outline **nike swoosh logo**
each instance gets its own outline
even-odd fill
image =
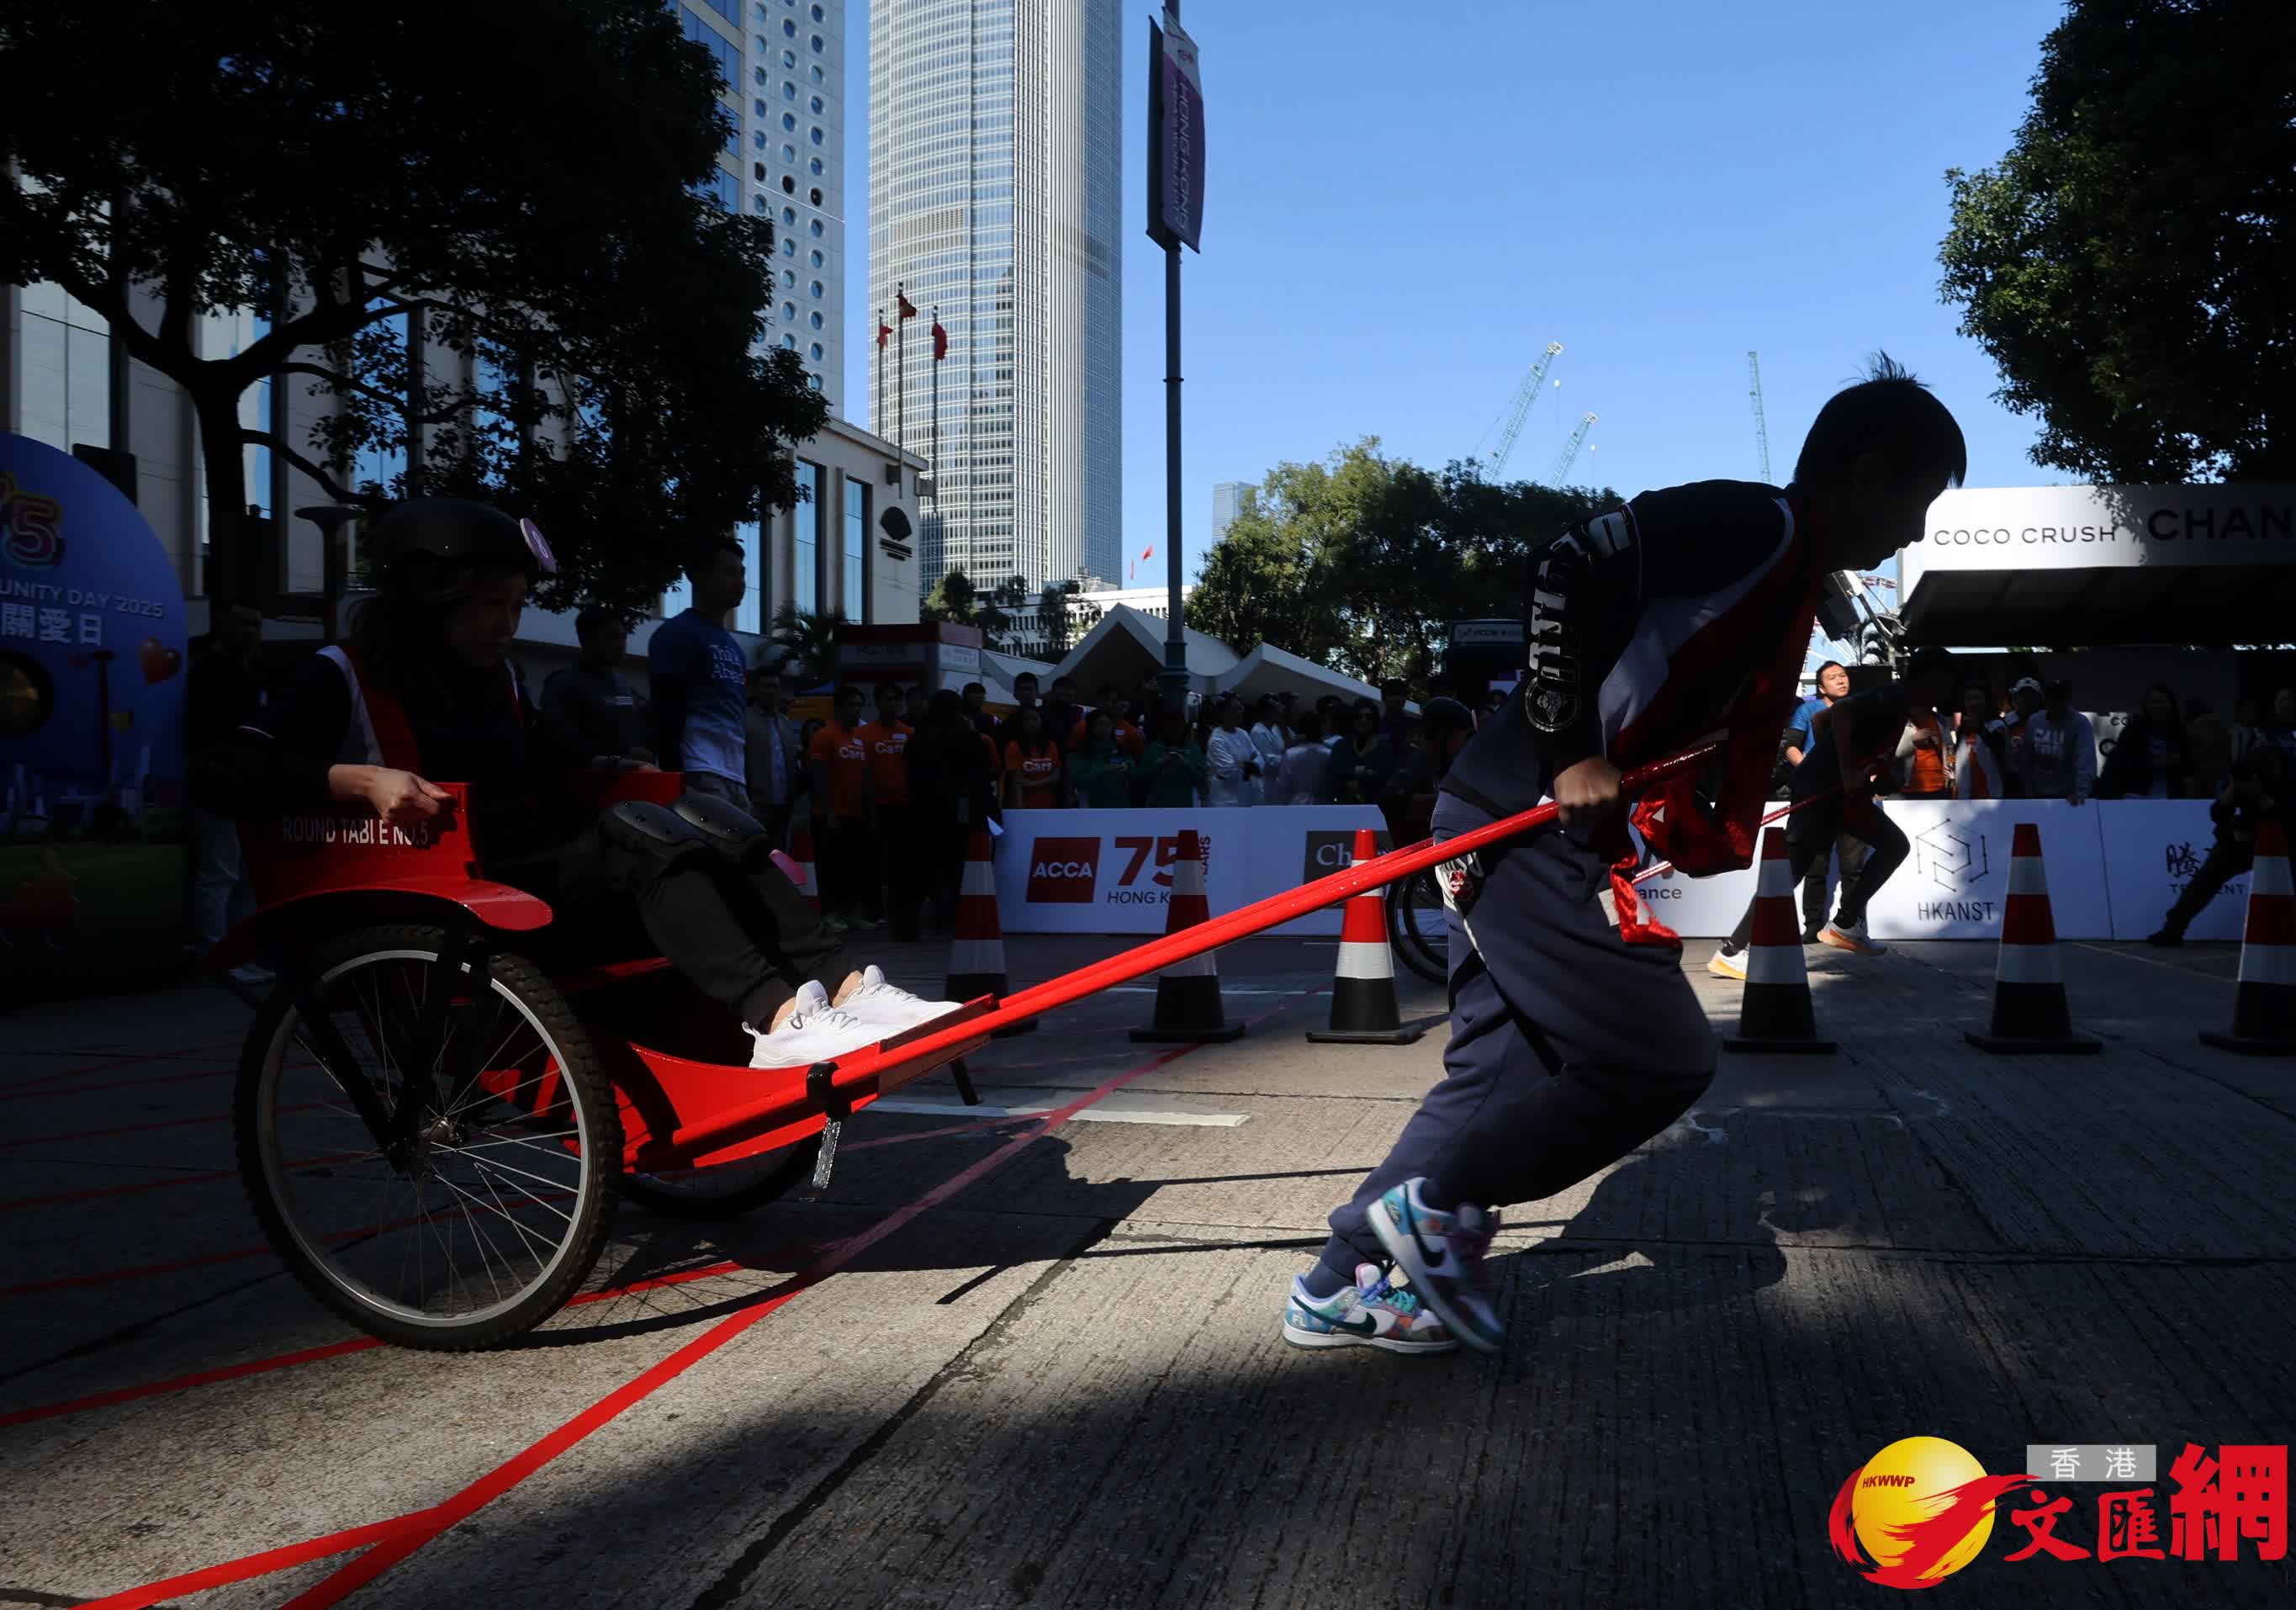
[[[1368,1315],[1350,1319],[1336,1319],[1330,1322],[1338,1329],[1359,1335],[1371,1336],[1378,1334],[1379,1328],[1377,1322]]]
[[[1420,1230],[1420,1220],[1406,1208],[1408,1225],[1414,1240],[1431,1276],[1447,1271],[1447,1245],[1439,1250],[1431,1247]]]

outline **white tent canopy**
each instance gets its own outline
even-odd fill
[[[1087,702],[1099,686],[1112,683],[1129,690],[1145,676],[1163,669],[1167,622],[1126,604],[1112,607],[1059,664],[1054,674],[1071,678]],[[1239,658],[1218,639],[1184,627],[1190,691],[1204,694],[1214,691],[1219,678],[1235,669]]]

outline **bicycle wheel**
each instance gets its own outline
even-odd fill
[[[351,932],[316,951],[309,995],[325,1027],[303,1021],[296,990],[277,990],[251,1028],[235,1092],[234,1127],[242,1179],[268,1239],[292,1273],[317,1299],[367,1334],[409,1347],[456,1351],[495,1344],[524,1332],[559,1310],[591,1271],[610,1228],[617,1192],[622,1133],[613,1094],[565,1001],[526,957],[501,954],[490,959],[488,992],[455,995],[437,1018],[426,1013],[444,935],[437,927],[396,924]],[[413,1059],[431,1024],[445,1031],[430,1065],[413,1070],[419,1082],[411,1135],[378,1142],[347,1081],[359,1080],[382,1113],[397,1113]],[[449,1095],[434,1072],[468,1067],[477,1077]],[[340,1047],[332,1072],[314,1051],[331,1032]]]
[[[1388,885],[1386,901],[1390,947],[1412,972],[1430,982],[1447,982],[1449,934],[1439,879],[1439,868],[1428,868]]]
[[[730,1219],[784,1195],[811,1174],[822,1143],[818,1135],[756,1157],[702,1169],[675,1171],[660,1175],[624,1174],[620,1193],[625,1200],[666,1216],[701,1220]]]

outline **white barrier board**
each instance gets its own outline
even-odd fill
[[[1907,859],[1873,900],[1872,932],[1886,939],[1998,940],[2015,824],[2031,820],[2039,829],[2056,931],[2061,939],[2140,939],[2152,932],[2206,854],[2214,836],[2205,801],[2110,801],[2074,807],[2060,801],[1892,800],[1883,809],[1911,842]],[[1379,828],[1381,849],[1389,848],[1376,809],[1340,806],[1234,809],[1011,811],[996,859],[1001,921],[1006,932],[1162,933],[1180,830],[1192,827],[1200,834],[1210,911],[1220,915],[1345,867],[1357,826]],[[1667,873],[1639,886],[1653,916],[1686,937],[1718,938],[1731,932],[1752,897],[1756,873],[1751,869],[1700,880]],[[2238,940],[2243,927],[2247,878],[2230,882],[2188,930],[2193,939]],[[1287,934],[1337,934],[1336,907],[1272,931]]]

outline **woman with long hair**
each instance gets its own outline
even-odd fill
[[[1081,806],[1093,809],[1129,809],[1132,803],[1131,790],[1136,769],[1132,759],[1118,740],[1116,719],[1104,708],[1094,711],[1086,719],[1086,740],[1071,759],[1071,790]]]
[[[1063,766],[1062,748],[1046,732],[1041,706],[1024,705],[1014,719],[1014,736],[1006,743],[1004,760],[1006,808],[1037,809],[1057,808]]]
[[[1381,706],[1368,699],[1358,699],[1354,705],[1348,733],[1332,752],[1332,775],[1339,799],[1343,803],[1377,804],[1382,801],[1398,760],[1382,727]]]
[[[859,968],[773,863],[764,827],[726,801],[688,795],[676,809],[639,801],[613,804],[570,835],[543,803],[566,793],[580,762],[553,750],[506,658],[530,587],[556,567],[538,531],[497,509],[463,499],[439,498],[402,503],[380,523],[372,540],[379,590],[359,611],[349,641],[308,658],[259,714],[198,759],[193,786],[215,809],[237,816],[359,804],[402,828],[436,817],[453,798],[434,778],[467,784],[472,843],[485,876],[544,898],[554,916],[537,940],[550,966],[567,969],[656,951],[736,1016],[754,1039],[753,1066],[790,1066],[835,1058],[953,1008],[893,988],[876,967]]]
[[[2124,725],[2097,778],[2096,795],[2099,799],[2147,798],[2175,799],[2188,795],[2194,763],[2193,747],[2172,689],[2158,683],[2146,690],[2139,711]]]
[[[1964,685],[1955,734],[1952,797],[1958,800],[2005,798],[2005,740],[1997,702],[1989,686],[1982,681],[1973,681]]]

